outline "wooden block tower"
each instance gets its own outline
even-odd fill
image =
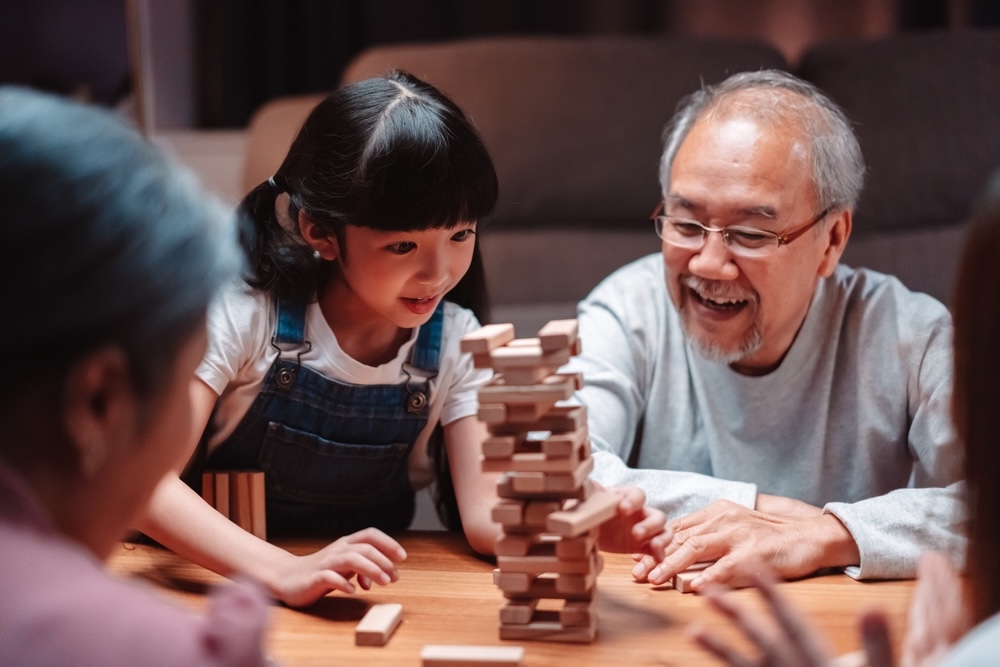
[[[597,547],[598,526],[616,514],[617,498],[608,492],[595,490],[587,478],[592,469],[585,407],[560,404],[582,385],[582,375],[556,372],[580,351],[576,320],[555,320],[542,327],[537,338],[515,339],[511,324],[489,325],[462,338],[462,350],[473,354],[475,366],[495,370],[494,378],[479,390],[479,419],[487,424],[490,435],[482,444],[483,471],[504,473],[496,486],[499,499],[492,512],[493,520],[501,524],[504,531],[496,543],[497,565],[493,579],[507,600],[500,611],[500,639],[531,639],[588,643],[596,638],[597,621],[594,609],[597,576],[604,564]]]

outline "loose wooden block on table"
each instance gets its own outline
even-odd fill
[[[357,625],[355,629],[355,644],[359,646],[384,646],[401,622],[402,605],[396,603],[374,604]]]
[[[714,563],[713,562],[695,563],[685,570],[677,574],[673,578],[673,585],[674,589],[681,593],[690,593],[694,591],[691,587],[691,583],[702,571]]]
[[[524,648],[519,646],[488,646],[466,645],[425,645],[421,652],[422,667],[523,667]]]

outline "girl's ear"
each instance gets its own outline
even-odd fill
[[[110,456],[115,455],[118,448],[131,445],[139,423],[139,411],[126,356],[120,348],[111,346],[99,349],[76,363],[67,374],[64,386],[63,417],[67,437],[77,456],[79,468],[85,477],[90,478],[97,474]]]
[[[311,220],[305,210],[299,210],[298,219],[298,225],[300,233],[305,242],[315,250],[324,260],[333,261],[339,257],[339,245],[336,236]]]

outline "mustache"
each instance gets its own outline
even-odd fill
[[[755,305],[758,299],[755,291],[744,288],[729,281],[708,280],[697,276],[688,275],[681,278],[682,284],[696,292],[703,297],[718,299],[730,299],[750,302]]]

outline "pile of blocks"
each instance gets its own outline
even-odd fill
[[[494,369],[494,378],[479,390],[479,419],[487,424],[490,435],[481,446],[483,471],[504,473],[496,485],[499,499],[492,512],[493,520],[501,524],[503,532],[496,544],[497,564],[493,579],[507,600],[500,611],[500,639],[509,640],[537,639],[550,641],[591,642],[596,638],[597,620],[594,608],[597,576],[604,565],[596,544],[600,525],[615,515],[618,497],[594,487],[587,477],[593,469],[585,407],[565,403],[582,384],[582,375],[557,371],[580,351],[576,320],[554,320],[543,327],[536,338],[515,339],[512,324],[488,325],[462,338],[462,350],[473,355],[475,367]]]
[[[202,474],[202,496],[207,503],[245,530],[262,539],[267,540],[266,521],[265,479],[263,471],[209,471]]]

